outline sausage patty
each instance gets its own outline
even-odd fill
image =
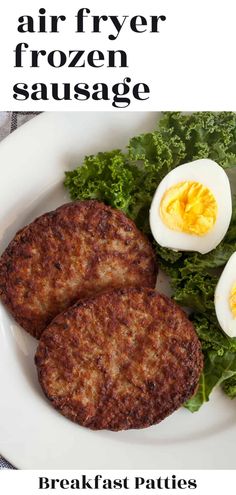
[[[3,254],[0,260],[0,295],[2,300],[7,306],[18,323],[26,330],[38,339],[43,330],[52,320],[56,315],[63,311],[80,298],[87,297],[104,289],[128,286],[141,286],[154,287],[157,273],[154,252],[148,240],[122,212],[97,201],[79,201],[66,204],[55,210],[45,214],[18,232]]]
[[[184,312],[170,299],[147,288],[130,288],[114,290],[77,303],[67,311],[57,317],[42,334],[35,357],[39,380],[44,392],[54,407],[71,420],[92,429],[120,430],[134,428],[143,428],[158,423],[182,405],[196,390],[203,364],[200,342],[191,323]]]

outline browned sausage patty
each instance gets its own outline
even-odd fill
[[[166,297],[149,288],[131,288],[114,290],[77,303],[66,312],[58,316],[42,334],[35,358],[38,371],[39,380],[44,391],[54,407],[71,420],[89,428],[116,430],[147,427],[159,422],[182,405],[196,390],[203,363],[200,343],[193,327],[186,315],[176,304]]]
[[[7,305],[17,322],[35,337],[39,337],[42,331],[59,312],[63,311],[80,298],[87,297],[104,289],[127,286],[141,286],[154,287],[157,273],[154,254],[151,245],[147,239],[123,213],[97,201],[70,202],[53,211],[45,214],[18,232],[3,254],[0,260],[0,295],[3,302]]]

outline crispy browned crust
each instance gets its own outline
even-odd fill
[[[44,392],[54,407],[71,420],[92,429],[101,429],[118,430],[134,428],[143,428],[158,423],[182,405],[195,391],[203,365],[203,360],[200,343],[192,324],[184,313],[173,301],[151,289],[143,288],[131,288],[114,290],[77,303],[66,312],[58,316],[42,334],[35,357],[39,380]]]
[[[26,330],[34,336],[38,338],[43,330],[57,314],[66,309],[80,298],[87,297],[110,287],[137,286],[154,287],[157,273],[155,258],[151,245],[147,239],[123,213],[97,201],[82,201],[68,203],[53,211],[45,214],[18,232],[3,254],[0,260],[0,296],[11,312],[18,323]]]

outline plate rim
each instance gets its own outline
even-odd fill
[[[44,121],[47,123],[48,118],[53,120],[55,118],[59,119],[61,115],[69,114],[74,116],[75,112],[46,112],[38,115],[31,120],[24,124],[13,133],[3,140],[0,144],[0,158],[1,156],[3,147],[7,148],[11,146],[20,139],[23,134],[22,133],[30,132],[35,133],[34,128],[37,131],[41,124],[39,123]],[[19,460],[19,453],[12,452],[14,453],[9,456],[8,452],[5,449],[6,455],[4,453],[4,448],[1,447],[2,455],[6,458],[15,466],[17,465],[19,469],[37,469],[33,467],[28,468],[28,467],[24,465],[24,462],[21,462],[22,456]],[[97,112],[89,112],[90,117],[88,118],[93,118],[93,114],[97,116]],[[84,114],[88,115],[88,112],[79,112],[80,116],[84,117]],[[113,114],[115,112],[104,112],[104,115]],[[139,114],[150,114],[150,112],[139,112]],[[0,179],[2,174],[2,170],[0,166]],[[130,112],[130,113],[137,115],[137,112]],[[127,114],[121,114],[127,118]],[[171,469],[176,469],[172,466],[171,464]],[[235,425],[235,432],[236,430],[236,423]],[[53,470],[58,468],[54,467]],[[0,411],[0,417],[1,415],[1,409]],[[138,468],[141,468],[140,464]],[[65,418],[62,419],[65,421]],[[125,469],[125,466],[122,467]],[[134,468],[137,469],[137,467]]]

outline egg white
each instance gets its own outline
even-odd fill
[[[195,251],[204,254],[215,248],[221,241],[227,232],[230,222],[232,214],[232,200],[229,180],[224,170],[215,162],[209,159],[202,159],[178,166],[166,175],[159,185],[155,193],[151,204],[149,221],[152,233],[155,239],[162,247],[166,247],[173,250],[190,251]],[[165,225],[160,215],[160,206],[164,193],[171,187],[181,182],[187,181],[194,181],[202,184],[211,190],[216,200],[218,209],[216,221],[212,229],[203,236],[174,231]]]
[[[236,320],[233,316],[230,306],[230,297],[232,288],[236,281],[236,251],[230,258],[225,267],[222,273],[216,288],[215,293],[215,309],[218,321],[223,331],[230,337],[236,337]]]

